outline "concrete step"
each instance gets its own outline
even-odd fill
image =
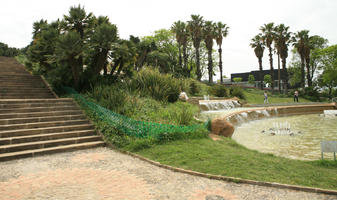
[[[12,113],[0,114],[0,119],[5,119],[22,118],[41,117],[54,116],[72,115],[76,115],[83,114],[81,110],[77,109],[75,110],[60,111],[48,112],[43,112],[25,113]]]
[[[52,133],[63,132],[81,130],[86,130],[95,128],[90,124],[82,124],[80,125],[72,125],[66,126],[46,127],[42,128],[26,129],[16,130],[0,131],[0,138],[10,137],[23,136],[41,134]]]
[[[5,161],[14,159],[31,157],[48,154],[68,151],[72,151],[76,150],[83,149],[98,147],[103,146],[105,145],[103,141],[97,141],[93,142],[90,142],[75,144],[61,146],[46,148],[41,149],[29,150],[11,153],[0,154],[0,161]]]
[[[32,142],[49,140],[53,140],[65,138],[81,137],[84,136],[96,135],[94,130],[84,130],[80,131],[73,131],[56,133],[40,134],[36,135],[20,136],[16,137],[0,138],[0,145],[6,145],[23,143],[28,142]]]
[[[45,92],[49,93],[51,92],[48,88],[44,87],[36,88],[14,88],[16,87],[10,88],[6,88],[2,87],[1,89],[0,87],[0,93],[27,93],[31,94],[34,93],[32,94],[39,93],[47,93]]]
[[[36,149],[46,148],[64,145],[76,144],[80,143],[98,141],[101,139],[99,136],[95,135],[91,136],[75,137],[69,138],[65,138],[53,140],[40,141],[34,142],[21,143],[17,144],[4,145],[0,146],[0,154],[21,151]]]
[[[4,86],[0,87],[0,91],[3,90],[3,91],[7,91],[11,90],[16,89],[19,91],[26,91],[28,90],[33,92],[37,90],[49,89],[44,85],[42,85],[38,87],[34,86],[33,88],[33,86],[25,85],[20,85],[20,87],[19,87],[15,85],[14,86],[12,85],[8,86]]]
[[[91,123],[87,120],[83,119],[79,120],[75,120],[57,121],[44,122],[28,123],[21,124],[5,125],[0,125],[0,131],[18,130],[25,129],[41,128],[48,127],[67,126],[72,125],[89,124]]]
[[[53,98],[55,99],[0,99],[0,104],[12,104],[29,103],[47,103],[64,102],[74,102],[73,99],[69,98],[57,98],[59,99]]]
[[[68,101],[70,102],[64,102],[60,101],[62,102],[46,103],[28,103],[6,104],[1,104],[0,102],[0,109],[10,109],[27,108],[42,107],[46,107],[63,106],[77,106],[74,102]]]
[[[57,106],[49,107],[28,107],[12,109],[13,108],[4,108],[0,109],[0,114],[13,113],[24,113],[41,112],[48,112],[64,110],[63,111],[69,110],[73,110],[80,109],[75,105],[55,105]]]
[[[67,115],[55,116],[39,117],[21,118],[4,119],[0,119],[0,125],[12,125],[17,124],[32,123],[43,122],[56,121],[75,120],[86,119],[86,117],[82,114],[78,115]]]
[[[51,94],[39,94],[34,96],[33,94],[31,95],[26,95],[22,96],[21,94],[21,96],[17,95],[7,95],[3,94],[5,95],[0,94],[0,99],[32,99],[37,98],[35,99],[48,98],[54,98],[56,97]]]

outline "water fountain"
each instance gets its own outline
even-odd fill
[[[227,110],[238,107],[241,107],[241,105],[238,100],[234,99],[216,100],[209,100],[209,96],[204,96],[204,99],[206,100],[199,100],[199,104],[202,110],[205,111],[225,110]]]

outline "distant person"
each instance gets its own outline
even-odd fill
[[[298,102],[298,92],[297,89],[294,93],[294,103],[295,101]]]
[[[268,100],[268,95],[266,91],[264,91],[264,103],[269,103]]]

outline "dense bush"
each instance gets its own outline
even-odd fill
[[[163,101],[173,102],[177,101],[178,98],[180,93],[180,83],[179,79],[176,79],[169,74],[161,74],[158,70],[152,69],[144,69],[137,73],[133,80],[133,86],[141,92],[139,93],[143,96],[149,96],[156,100]]]
[[[190,94],[192,94],[194,96],[201,92],[201,89],[199,85],[198,81],[191,79],[190,82],[190,86],[189,84],[190,90]]]
[[[318,91],[313,87],[308,87],[304,88],[304,90],[303,97],[312,101],[320,101],[320,95]]]
[[[120,114],[124,114],[126,113],[126,109],[125,105],[127,101],[127,96],[125,92],[121,89],[121,85],[119,84],[111,85],[107,85],[99,84],[95,86],[86,94],[91,98],[95,100],[94,101],[101,105],[101,106]]]
[[[212,87],[212,94],[217,97],[227,97],[228,95],[228,94],[227,90],[225,86],[221,84],[217,84],[213,86]]]
[[[245,97],[243,89],[239,87],[231,87],[229,90],[230,96],[235,97],[237,97],[241,99],[246,99],[246,97]]]

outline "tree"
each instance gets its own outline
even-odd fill
[[[221,49],[223,38],[227,37],[228,33],[228,31],[229,27],[225,24],[221,23],[223,22],[218,22],[215,29],[216,33],[215,39],[217,44],[219,47],[218,51],[219,53],[219,62],[220,78],[220,82],[223,83],[223,77],[222,58],[222,47]]]
[[[288,56],[288,45],[290,44],[291,40],[291,32],[287,31],[289,30],[289,27],[284,25],[285,24],[281,24],[275,27],[275,34],[274,39],[280,55],[282,62],[282,68],[284,72],[285,73],[283,82],[283,86],[285,93],[287,93],[288,77],[286,66],[286,60]]]
[[[208,69],[209,83],[213,83],[213,62],[212,58],[213,44],[213,40],[214,40],[216,36],[215,27],[215,23],[211,21],[205,21],[202,31],[202,33],[206,46],[208,53]]]
[[[268,74],[264,76],[264,82],[267,84],[271,84],[272,81],[271,76],[272,75]]]
[[[263,39],[261,34],[257,34],[251,41],[253,41],[250,44],[251,47],[254,48],[254,52],[256,56],[258,59],[260,74],[259,72],[260,88],[263,89],[263,77],[262,79],[263,74],[262,59],[264,50],[264,46]]]
[[[269,24],[264,24],[264,25],[260,27],[260,31],[261,30],[263,35],[262,36],[264,44],[269,50],[270,72],[271,78],[271,87],[273,92],[274,90],[274,76],[273,59],[273,50],[271,45],[272,45],[274,38],[274,23],[267,23]]]
[[[89,56],[90,62],[89,64],[90,68],[90,73],[95,76],[99,75],[99,74],[103,68],[105,73],[106,75],[107,73],[106,67],[107,65],[107,60],[109,52],[110,51],[112,50],[113,46],[117,41],[118,38],[117,33],[117,29],[116,25],[111,24],[108,22],[103,22],[103,23],[96,26],[89,42],[90,44],[90,48],[91,48]]]
[[[253,84],[254,86],[255,82],[255,78],[254,75],[250,74],[248,77],[248,82],[249,84]]]
[[[332,93],[332,89],[335,87],[337,87],[337,45],[332,45],[334,46],[330,46],[320,51],[320,53],[323,58],[323,72],[319,80],[321,86],[325,86],[328,87],[329,91],[329,95],[331,98]]]
[[[8,47],[8,45],[4,43],[1,43],[0,41],[0,56],[11,57],[17,56],[20,52],[20,50],[12,47]]]
[[[62,34],[57,42],[55,53],[58,60],[60,64],[63,64],[70,68],[71,70],[74,83],[74,86],[77,90],[80,89],[80,83],[81,75],[83,71],[83,66],[81,65],[82,63],[80,59],[83,54],[84,50],[83,49],[83,44],[81,41],[81,35],[77,32],[73,31],[69,31],[69,32]]]
[[[293,38],[293,45],[297,50],[298,54],[300,55],[301,61],[301,85],[303,89],[305,86],[305,64],[307,67],[307,79],[309,80],[310,78],[310,71],[309,64],[306,65],[306,61],[309,55],[309,59],[310,57],[309,36],[308,34],[310,32],[307,30],[301,30],[303,31],[298,31]],[[309,81],[308,83],[309,86]]]
[[[235,77],[237,78],[233,78],[233,81],[236,83],[238,83],[242,81],[242,78],[240,77]]]
[[[181,47],[183,44],[183,34],[185,27],[185,26],[184,22],[178,21],[176,22],[174,22],[173,26],[171,28],[172,32],[175,34],[177,43],[178,43],[179,57],[179,67],[182,68],[183,68],[182,65],[182,58]]]
[[[200,67],[200,54],[199,50],[200,46],[200,43],[202,39],[202,28],[204,23],[203,18],[202,16],[198,15],[191,15],[192,20],[188,21],[188,29],[192,38],[194,49],[195,47],[196,59],[196,69],[197,79],[201,81],[202,75]]]
[[[311,48],[310,59],[310,73],[311,71],[310,78],[312,79],[311,82],[313,82],[313,79],[318,68],[322,66],[322,57],[320,53],[321,49],[323,49],[327,47],[328,40],[320,36],[316,35],[310,37],[310,44]]]
[[[95,19],[92,13],[87,14],[84,8],[79,5],[76,7],[74,6],[70,8],[69,13],[69,15],[64,15],[64,20],[62,24],[66,30],[70,30],[78,32],[80,34],[80,38],[83,40],[87,34],[91,32],[92,29],[91,29],[94,25],[94,21]]]

